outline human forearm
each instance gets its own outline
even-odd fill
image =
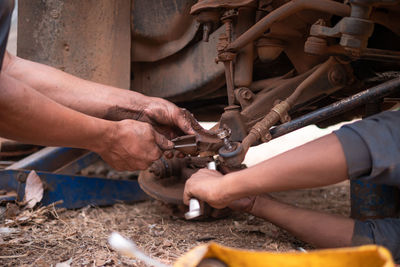
[[[25,142],[50,146],[62,146],[84,148],[99,153],[101,157],[113,167],[119,170],[132,170],[145,169],[162,155],[162,150],[169,149],[174,145],[163,136],[156,132],[151,125],[133,120],[125,120],[114,122],[89,116],[71,109],[59,104],[19,81],[0,72],[0,135],[8,138]]]
[[[224,178],[224,188],[229,188],[229,198],[232,200],[251,195],[257,195],[262,193],[323,186],[333,184],[347,179],[347,167],[345,157],[340,142],[334,134],[330,134],[301,146],[288,151],[245,170],[228,174]]]
[[[257,196],[250,213],[258,217],[263,218],[276,225],[288,231],[298,238],[319,248],[350,246],[354,227],[354,220],[341,216],[295,207],[278,201],[268,196]]]
[[[120,112],[130,113],[125,115],[132,119],[138,119],[151,99],[136,92],[120,89],[114,87],[96,83],[82,79],[48,66],[6,54],[3,65],[3,71],[10,76],[28,85],[39,92],[57,102],[70,108],[95,117],[104,118],[109,117],[113,120],[116,116],[116,105],[120,108]]]
[[[104,140],[104,136],[111,131],[113,122],[110,122],[85,115],[65,107],[51,100],[19,81],[1,72],[0,77],[0,132],[2,136],[25,142],[51,146],[55,145],[84,148],[94,150],[98,147],[101,140]]]
[[[194,196],[203,200],[216,207],[222,208],[235,200],[243,198],[247,196],[253,196],[270,192],[304,188],[317,187],[336,183],[347,179],[347,167],[345,157],[340,143],[334,133],[300,146],[254,166],[237,172],[233,172],[220,177],[209,171],[201,170],[193,175],[186,183],[184,195],[185,203],[188,203],[190,197]]]
[[[154,97],[149,97],[133,91],[121,89],[85,80],[66,73],[51,67],[6,54],[4,60],[2,72],[28,85],[42,94],[60,104],[88,115],[115,121],[119,121],[125,119],[131,119],[149,123],[160,133],[170,138],[175,137],[183,132],[189,134],[194,134],[193,126],[195,121],[191,114],[170,102],[160,98]]]

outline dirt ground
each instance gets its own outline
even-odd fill
[[[117,231],[136,242],[139,247],[149,255],[165,263],[171,264],[180,256],[195,246],[212,241],[228,246],[247,249],[274,251],[292,251],[300,248],[313,249],[284,231],[269,223],[248,214],[233,213],[223,219],[193,222],[180,219],[172,215],[171,210],[163,204],[157,201],[148,201],[131,205],[119,204],[109,207],[87,207],[77,210],[57,211],[53,208],[48,208],[48,215],[28,221],[22,225],[10,227],[13,232],[5,232],[4,228],[0,228],[0,266],[54,266],[58,263],[67,261],[73,266],[145,266],[141,262],[119,255],[108,246],[107,239],[111,232]],[[284,201],[298,206],[345,215],[349,215],[349,186],[347,182],[336,185],[318,189],[297,191],[275,194],[274,196]],[[12,206],[2,210],[0,227],[5,227],[4,219],[12,213]]]

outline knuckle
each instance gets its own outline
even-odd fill
[[[150,164],[146,164],[148,163],[141,162],[141,163],[136,164],[135,169],[138,170],[146,170]]]

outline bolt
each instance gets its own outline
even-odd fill
[[[252,98],[252,93],[249,89],[245,88],[242,88],[240,91],[240,97],[244,99],[245,100],[251,100]]]
[[[224,147],[227,149],[225,150],[231,151],[233,148],[229,140],[227,139],[229,138],[225,138],[223,139],[224,145]]]
[[[204,42],[208,42],[209,40],[209,36],[212,29],[212,23],[208,22],[203,24],[203,40]]]
[[[340,85],[345,84],[346,80],[345,74],[340,69],[333,67],[331,71],[329,72],[328,77],[330,82],[334,85]]]
[[[218,138],[219,138],[223,141],[225,149],[228,151],[232,151],[233,149],[233,147],[231,143],[228,139],[231,133],[230,129],[224,128],[222,130],[221,128],[217,134]]]

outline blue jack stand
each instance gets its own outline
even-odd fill
[[[14,200],[22,200],[24,196],[26,178],[30,171],[34,170],[41,179],[45,187],[43,198],[39,204],[46,205],[62,200],[64,202],[56,206],[69,209],[80,208],[88,205],[101,206],[111,205],[117,203],[130,203],[147,199],[149,198],[140,188],[137,180],[114,180],[105,178],[81,176],[75,174],[100,159],[95,153],[80,149],[56,147],[47,147],[15,163],[0,171],[0,189],[8,191],[15,191],[18,195],[15,197],[0,196],[0,202]]]

